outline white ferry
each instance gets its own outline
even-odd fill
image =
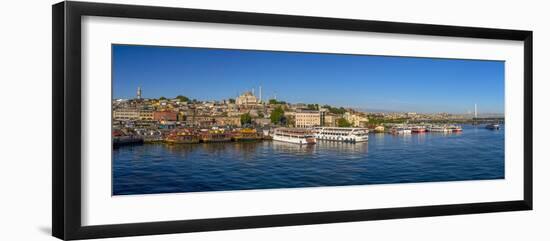
[[[273,136],[273,140],[292,143],[299,144],[314,144],[316,143],[316,139],[314,135],[311,131],[306,129],[290,128],[279,128],[274,130]]]
[[[429,132],[451,132],[454,131],[446,126],[437,126],[433,125],[435,126],[430,126],[428,129]]]
[[[363,142],[368,141],[368,134],[369,132],[367,128],[340,127],[315,127],[316,134],[315,135],[316,139],[321,140],[333,141],[352,142]]]
[[[401,135],[410,134],[412,133],[412,129],[408,127],[395,127],[391,129],[391,133],[395,135]]]

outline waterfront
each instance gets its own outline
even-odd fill
[[[368,142],[361,143],[319,142],[314,145],[302,145],[273,141],[185,144],[179,145],[157,144],[149,144],[120,147],[113,150],[113,195],[216,191],[329,186],[446,181],[496,179],[504,178],[504,130],[489,130],[482,127],[464,126],[463,133],[429,133],[402,135],[379,134],[371,133]]]

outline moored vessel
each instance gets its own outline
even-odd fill
[[[213,142],[226,142],[231,141],[231,134],[227,132],[223,129],[213,129],[209,130],[204,130],[199,133],[199,136],[200,142],[208,143]]]
[[[340,127],[319,127],[315,129],[315,138],[318,140],[334,141],[349,142],[363,142],[368,141],[368,134],[369,132],[367,128]]]
[[[179,129],[181,130],[177,130],[170,132],[165,139],[165,142],[171,144],[188,144],[199,143],[199,138],[192,130],[186,129]]]
[[[262,134],[257,132],[257,129],[245,128],[244,129],[238,130],[233,132],[233,134],[232,139],[235,141],[252,141],[261,140],[262,138]]]
[[[423,126],[415,126],[411,128],[412,133],[422,133],[426,132],[426,128]]]
[[[274,130],[273,136],[273,140],[298,144],[314,144],[316,143],[316,139],[312,131],[307,129],[291,128],[279,128]]]
[[[411,134],[412,133],[412,129],[407,127],[393,127],[390,131],[392,134],[397,135]]]
[[[498,124],[489,124],[485,126],[487,127],[485,128],[493,130],[498,130],[500,129],[500,125]]]

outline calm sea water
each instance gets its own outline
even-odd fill
[[[310,146],[303,146],[275,141],[178,145],[150,144],[120,147],[113,150],[113,195],[236,190],[328,186],[424,182],[496,179],[504,178],[504,130],[489,130],[479,127],[465,126],[462,134],[443,134],[431,133],[396,136],[385,134],[370,134],[369,142],[356,144],[332,142],[323,142]]]

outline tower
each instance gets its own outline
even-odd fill
[[[260,84],[259,89],[259,103],[263,102],[262,101],[262,87]]]
[[[477,104],[475,104],[474,107],[474,118],[477,118],[477,113],[478,115],[477,108]]]
[[[137,98],[139,101],[142,97],[142,91],[140,86],[138,86],[137,91]]]

